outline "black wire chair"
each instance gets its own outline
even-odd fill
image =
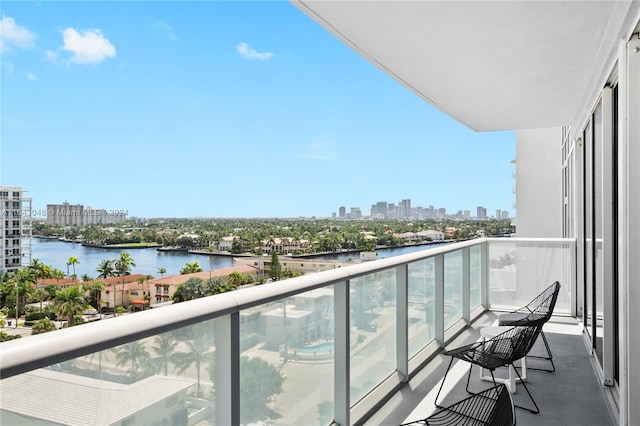
[[[542,292],[526,305],[512,312],[505,314],[499,316],[499,326],[519,326],[523,325],[536,324],[542,321],[545,323],[551,318],[559,293],[560,287],[560,283],[556,281]],[[553,361],[553,357],[547,340],[543,330],[540,334],[542,338],[547,352],[547,356],[529,355],[527,357],[545,359],[551,363],[551,369],[537,368],[527,368],[533,370],[538,370],[550,372],[555,372],[555,365]]]
[[[427,425],[431,426],[436,425],[441,426],[445,425],[456,426],[488,425],[495,426],[515,426],[515,415],[514,408],[510,393],[508,389],[503,383],[466,398],[452,405],[440,409],[427,418],[404,424],[400,426]]]
[[[444,352],[443,354],[452,357],[435,400],[435,405],[442,408],[437,401],[454,359],[459,359],[471,363],[465,388],[468,393],[474,393],[469,390],[469,381],[474,364],[490,371],[495,386],[494,370],[499,367],[506,366],[512,366],[533,404],[535,409],[522,406],[514,405],[519,408],[525,409],[535,414],[539,413],[539,409],[528,388],[515,367],[514,362],[524,357],[528,354],[540,333],[543,321],[527,326],[516,326],[490,339],[477,342]]]

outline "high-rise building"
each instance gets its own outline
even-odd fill
[[[83,226],[84,224],[83,218],[84,210],[84,206],[79,204],[73,206],[66,201],[62,204],[47,204],[47,224],[57,226]]]
[[[436,217],[436,211],[433,205],[429,205],[427,209],[426,210],[426,218],[432,219]]]
[[[423,220],[421,219],[425,219],[425,211],[424,207],[420,206],[419,206],[415,208],[414,207],[412,214],[414,216],[418,219]]]
[[[339,207],[339,218],[346,218],[346,208],[344,206],[340,206],[342,207]]]
[[[94,209],[90,205],[85,208],[82,204],[72,205],[66,201],[62,204],[47,204],[47,224],[57,226],[82,226],[100,224],[115,224],[127,220],[127,210],[121,210]]]
[[[127,216],[127,210],[114,210],[110,211],[105,209],[95,209],[88,205],[83,211],[82,220],[82,225],[107,224],[115,224],[126,220]]]
[[[398,213],[397,215],[398,219],[410,218],[411,214],[411,200],[409,199],[404,199],[399,202],[398,207]]]
[[[381,218],[386,219],[388,214],[388,205],[386,201],[378,201],[375,206],[376,206],[376,215]]]
[[[31,259],[31,199],[23,196],[24,190],[20,187],[6,187],[2,186],[0,189],[0,206],[1,210],[0,233],[0,261],[0,273],[17,269],[30,263]]]
[[[477,208],[477,219],[481,220],[486,219],[487,219],[487,210],[485,207],[479,206]]]

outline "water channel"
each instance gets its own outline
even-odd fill
[[[86,247],[79,244],[50,239],[33,238],[32,247],[32,259],[37,259],[43,263],[67,273],[67,262],[70,256],[76,257],[80,261],[75,266],[75,272],[79,278],[85,274],[93,277],[97,276],[96,268],[104,259],[114,259],[118,257],[121,251],[128,251],[136,264],[132,272],[157,276],[159,267],[167,270],[165,276],[178,274],[185,263],[197,261],[204,270],[225,268],[233,265],[233,257],[193,254],[186,252],[173,252],[159,251],[154,248],[128,249],[123,250]],[[378,259],[381,259],[436,247],[441,244],[431,244],[433,245],[411,246],[378,250]],[[358,260],[360,255],[356,252],[314,257],[314,259],[341,261]]]

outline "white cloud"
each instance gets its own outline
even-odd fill
[[[163,20],[158,20],[154,22],[154,28],[166,34],[168,38],[172,41],[178,41],[178,37],[173,30],[173,28]]]
[[[33,73],[32,72],[28,72],[27,75],[27,80],[30,81],[38,81],[38,80],[37,76]]]
[[[58,55],[56,52],[51,50],[47,50],[46,53],[46,55],[47,59],[53,62],[56,62]]]
[[[71,61],[83,64],[95,64],[101,62],[107,58],[116,57],[116,49],[102,33],[97,29],[81,31],[79,32],[72,28],[68,28],[63,31],[63,38],[64,44],[61,49],[73,53]]]
[[[302,157],[308,159],[325,161],[334,160],[338,158],[338,156],[332,147],[331,143],[322,141],[315,141],[309,145],[306,153],[302,154]]]
[[[24,49],[31,47],[36,37],[36,35],[25,28],[15,23],[15,19],[8,17],[3,17],[0,21],[0,52],[4,52],[9,50],[13,47]]]
[[[248,59],[269,60],[274,54],[270,52],[259,52],[249,47],[247,43],[242,42],[235,47],[237,51],[243,58]]]

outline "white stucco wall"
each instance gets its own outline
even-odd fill
[[[522,130],[516,132],[516,195],[517,219],[516,236],[531,238],[562,238],[562,129],[554,128]]]

